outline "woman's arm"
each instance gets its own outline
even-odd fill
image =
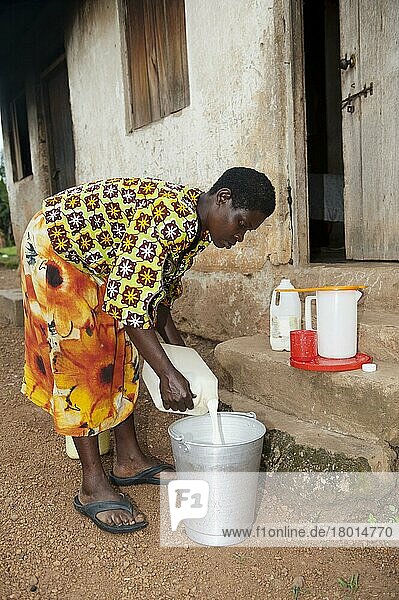
[[[159,303],[157,313],[157,323],[156,328],[158,332],[166,343],[182,346],[185,346],[185,343],[180,333],[177,329],[173,320],[169,307]]]
[[[128,335],[140,354],[148,363],[153,369],[160,379],[160,390],[161,396],[165,409],[179,410],[183,412],[194,407],[193,400],[194,395],[191,391],[189,383],[185,377],[176,369],[170,361],[159,342],[154,329],[142,329],[126,326],[125,328]]]

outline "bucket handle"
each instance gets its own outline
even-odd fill
[[[255,413],[251,411],[246,413],[247,412],[235,412],[234,410],[234,415],[242,416],[250,418],[256,419],[256,413]]]
[[[184,436],[180,434],[176,434],[172,431],[169,432],[170,435],[175,441],[180,442],[184,441]]]
[[[188,446],[185,442],[184,440],[184,436],[181,434],[174,434],[174,433],[170,431],[170,435],[177,443],[178,441],[179,446],[183,451],[184,452],[189,452],[189,450],[190,450]]]

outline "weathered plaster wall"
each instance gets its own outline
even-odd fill
[[[211,247],[199,257],[192,272],[186,276],[186,296],[176,304],[176,315],[182,327],[195,333],[217,339],[246,334],[264,330],[264,318],[273,281],[273,265],[287,263],[291,256],[291,238],[287,199],[285,80],[281,75],[284,61],[282,50],[284,33],[281,0],[185,0],[191,106],[129,134],[126,116],[128,97],[121,16],[117,0],[87,0],[79,4],[65,38],[76,156],[76,181],[80,182],[103,177],[145,175],[193,184],[207,189],[225,169],[235,165],[251,166],[267,173],[277,190],[277,211],[259,230],[250,234],[244,243],[229,251]],[[37,177],[40,159],[34,156],[34,176],[26,184],[27,192],[17,185],[12,192],[13,204],[20,212],[18,223],[27,222],[27,213],[33,214],[46,192],[44,171]],[[38,117],[32,117],[32,149],[39,156]],[[206,326],[213,322],[212,333]]]
[[[275,280],[273,267],[269,264],[262,270],[251,274],[214,272],[205,274],[192,270],[186,274],[184,284],[184,295],[176,301],[173,310],[175,320],[180,330],[214,340],[225,340],[239,336],[250,335],[256,332],[266,332],[269,327],[269,307],[271,294]]]
[[[126,116],[127,85],[119,14],[115,3],[104,0],[89,0],[79,11],[67,42],[67,52],[76,153],[77,182],[102,177],[136,174],[163,177],[180,182],[189,182],[207,189],[226,168],[236,165],[250,166],[266,172],[276,187],[278,205],[275,215],[256,232],[248,235],[248,241],[229,251],[210,248],[198,258],[193,272],[186,276],[184,298],[176,304],[175,313],[181,328],[216,339],[230,337],[233,329],[236,334],[247,334],[264,329],[264,320],[272,283],[272,264],[286,263],[291,256],[291,241],[286,196],[285,100],[284,81],[281,77],[283,21],[279,13],[279,4],[269,0],[200,0],[186,0],[187,37],[191,102],[189,108],[128,134]],[[211,333],[208,325],[213,322]]]
[[[264,228],[254,236],[256,248],[240,248],[231,253],[207,252],[200,262],[201,268],[208,269],[260,269],[270,255],[273,262],[286,262],[290,253],[286,219],[286,183],[284,149],[282,145],[285,114],[280,96],[276,66],[280,59],[276,54],[274,15],[274,3],[270,0],[222,0],[216,3],[211,0],[186,0],[190,91],[191,105],[180,112],[128,134],[125,113],[125,104],[127,97],[122,39],[116,2],[88,0],[78,13],[67,41],[67,54],[76,152],[77,182],[99,177],[137,174],[168,178],[175,181],[185,181],[208,188],[225,168],[235,165],[251,166],[267,173],[276,186],[279,207],[273,227]]]

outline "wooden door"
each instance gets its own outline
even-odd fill
[[[354,58],[354,64],[341,71],[342,98],[346,99],[363,90],[363,94],[349,101],[342,111],[344,176],[346,258],[358,260],[399,260],[399,104],[399,46],[398,42],[399,22],[399,8],[397,0],[341,0],[340,6],[341,57]],[[372,86],[372,93],[365,91]]]
[[[73,137],[71,108],[70,103],[69,88],[66,61],[63,59],[53,68],[46,73],[42,80],[43,101],[46,126],[48,153],[50,172],[50,185],[52,195],[75,184],[75,153]]]

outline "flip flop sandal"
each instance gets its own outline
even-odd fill
[[[103,522],[97,518],[97,513],[104,511],[118,509],[128,510],[133,516],[133,507],[130,501],[123,498],[119,501],[115,501],[111,500],[107,501],[97,501],[83,505],[80,501],[78,495],[76,495],[73,501],[74,508],[79,512],[90,519],[101,529],[110,533],[130,533],[144,528],[149,524],[145,521],[140,522],[129,525],[111,525]]]
[[[147,468],[134,476],[128,477],[117,477],[112,472],[109,474],[109,478],[112,483],[117,486],[126,486],[144,484],[165,485],[171,480],[165,479],[163,481],[161,477],[153,477],[165,470],[170,471],[176,471],[173,465],[166,463],[162,463],[149,468]]]

